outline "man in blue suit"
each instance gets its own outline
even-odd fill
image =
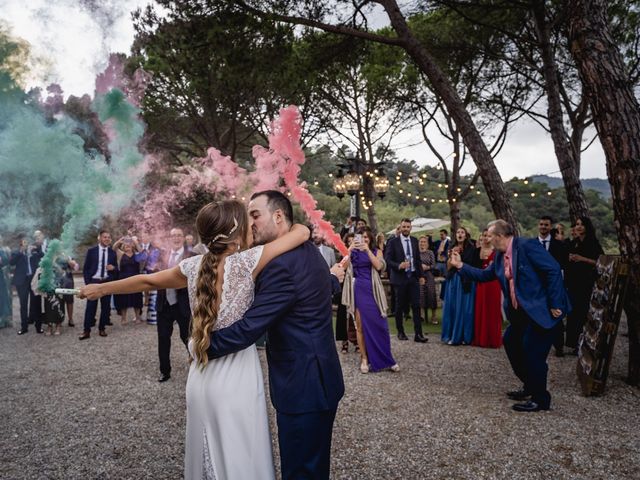
[[[213,332],[208,353],[211,359],[239,351],[253,344],[266,332],[271,399],[276,410],[282,474],[283,479],[329,479],[332,430],[338,404],[344,393],[343,377],[334,341],[332,323],[332,293],[339,290],[339,284],[316,247],[309,241],[299,247],[272,260],[256,279],[254,302],[243,318],[229,327]],[[291,203],[281,192],[265,191],[254,194],[249,204],[249,215],[255,244],[264,244],[285,234],[292,227],[293,217]],[[337,264],[332,270],[338,277],[344,273]]]
[[[20,312],[21,326],[18,335],[22,335],[28,332],[29,314],[28,308],[30,295],[32,294],[30,286],[34,271],[33,265],[36,269],[41,256],[33,255],[34,251],[34,247],[28,245],[28,241],[26,237],[21,237],[19,249],[12,252],[9,263],[15,267],[12,283],[16,288],[20,305]],[[40,322],[36,322],[36,331],[41,332],[41,327]]]
[[[550,409],[551,396],[547,390],[547,357],[554,339],[557,324],[570,309],[569,302],[564,288],[560,265],[545,250],[537,239],[516,238],[513,227],[503,220],[496,220],[488,224],[488,233],[497,252],[493,263],[483,270],[462,263],[459,253],[453,253],[450,262],[463,276],[482,282],[499,279],[504,295],[504,308],[510,323],[504,334],[504,347],[514,372],[523,383],[523,389],[507,393],[513,400],[524,400],[530,397],[530,401],[513,405],[514,411],[531,412]]]
[[[90,248],[87,252],[83,268],[84,281],[86,285],[93,283],[101,283],[116,280],[118,273],[117,255],[111,247],[111,236],[109,232],[102,230],[99,234],[98,239],[99,243],[97,246]],[[84,321],[84,332],[80,335],[79,340],[84,340],[90,338],[91,327],[95,325],[98,300],[87,300]],[[101,308],[99,324],[99,335],[103,337],[107,337],[106,326],[110,321],[111,295],[105,295],[99,299]]]

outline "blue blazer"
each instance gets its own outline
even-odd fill
[[[570,303],[565,290],[560,266],[556,260],[547,252],[537,239],[527,239],[514,237],[512,246],[513,256],[515,290],[519,305],[537,324],[546,329],[554,327],[571,309]],[[501,285],[504,296],[504,304],[505,312],[509,313],[511,304],[509,287],[504,272],[504,252],[496,252],[494,261],[483,270],[464,264],[460,272],[464,276],[480,282],[485,282],[498,279]],[[557,318],[553,317],[549,310],[553,308],[562,310],[563,315]]]
[[[33,277],[28,275],[28,265],[29,261],[27,256],[28,255],[19,251],[13,251],[10,258],[9,263],[15,267],[14,276],[13,274],[12,284],[17,286],[28,285]],[[36,271],[33,269],[32,273]]]
[[[276,258],[268,264],[257,278],[253,303],[242,319],[228,327],[212,332],[208,358],[216,358],[245,349],[267,332],[267,343],[266,347],[272,403],[277,411],[286,414],[297,414],[331,410],[336,408],[344,392],[343,376],[335,345],[332,322],[332,293],[337,283],[318,249],[308,240],[303,245]]]
[[[96,272],[99,264],[99,247],[96,245],[88,250],[83,267],[83,273],[85,284],[89,284]],[[118,276],[118,265],[116,252],[109,247],[107,251],[107,264],[113,265],[115,269],[111,271],[107,271],[107,279],[104,281],[109,281],[116,280]]]
[[[399,264],[405,261],[405,253],[403,241],[404,237],[402,235],[391,239],[387,242],[384,255],[390,275],[390,283],[395,286],[402,286],[407,284],[409,277],[404,270],[399,270]],[[419,252],[419,246],[418,241],[415,237],[409,236],[413,255],[414,272],[412,276],[419,279],[422,275],[422,269]]]

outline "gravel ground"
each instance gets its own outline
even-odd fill
[[[520,387],[510,370],[504,351],[441,345],[434,334],[427,345],[392,340],[392,350],[403,371],[361,375],[355,353],[341,354],[347,392],[340,405],[335,425],[332,461],[332,478],[341,479],[587,479],[640,478],[640,390],[625,385],[627,339],[619,336],[606,395],[600,398],[582,398],[575,376],[575,357],[550,358],[550,390],[554,398],[551,412],[525,414],[512,412],[503,392]],[[187,375],[186,355],[175,331],[172,355],[173,372],[171,381],[159,384],[155,326],[120,326],[115,315],[107,337],[78,342],[85,302],[76,300],[76,328],[64,327],[62,337],[37,336],[32,325],[27,335],[17,336],[15,328],[0,329],[0,479],[178,479],[182,477],[185,421],[184,389]]]

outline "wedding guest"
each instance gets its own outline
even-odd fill
[[[340,237],[344,239],[345,236],[350,233],[355,233],[356,227],[356,225],[358,218],[357,216],[351,216],[347,218],[345,223],[341,229],[340,233]]]
[[[502,294],[500,285],[497,279],[489,282],[479,283],[476,286],[474,313],[474,333],[472,345],[481,347],[492,348],[499,348],[502,344],[502,325],[503,321],[501,305],[502,301]],[[480,263],[479,268],[486,269],[495,259],[495,252],[487,228],[482,233],[479,244],[475,252]]]
[[[323,237],[321,233],[318,228],[314,228],[312,235],[312,240],[314,244],[318,249],[323,258],[327,264],[329,268],[333,267],[336,263],[336,258],[335,251],[330,247],[324,244]]]
[[[77,262],[71,258],[69,258],[60,265],[63,272],[63,277],[60,286],[61,288],[70,289],[75,289],[75,283],[73,277],[73,272],[79,270],[79,266]],[[66,294],[62,296],[62,302],[66,309],[69,327],[75,327],[73,320],[74,295]]]
[[[566,336],[565,345],[573,350],[570,354],[577,355],[578,340],[583,328],[589,308],[591,293],[597,276],[595,267],[598,257],[604,253],[602,248],[595,234],[595,230],[590,219],[586,217],[579,217],[573,227],[577,236],[569,242],[569,252],[565,275],[567,288],[573,309],[567,318]]]
[[[130,237],[123,237],[114,243],[113,247],[116,252],[117,256],[119,274],[117,279],[123,279],[131,277],[140,273],[140,263],[135,259],[134,242]],[[128,313],[129,309],[133,309],[134,315],[133,323],[142,323],[141,317],[143,302],[143,295],[139,292],[128,294],[120,294],[114,295],[114,300],[117,311],[121,318],[121,325],[126,325],[128,322]]]
[[[384,250],[386,238],[384,233],[382,232],[381,232],[376,235],[375,242],[376,248],[384,253]],[[382,271],[381,274],[383,273]]]
[[[44,255],[44,247],[43,249],[44,236],[40,231],[36,231],[34,237],[34,244],[28,247],[27,253],[30,269],[29,285],[31,284],[32,277],[38,267],[41,260]],[[42,325],[43,313],[41,305],[42,305],[42,299],[29,287],[29,323],[35,325],[36,331],[38,333],[43,333]]]
[[[349,248],[350,252],[343,290],[343,302],[347,307],[348,312],[354,315],[360,350],[361,359],[360,372],[365,373],[389,369],[395,372],[399,371],[399,367],[392,355],[387,317],[386,295],[378,272],[384,269],[386,265],[381,251],[376,248],[373,235],[369,228],[364,228],[362,234],[356,237]]]
[[[429,249],[429,244],[427,236],[422,236],[419,240],[420,261],[422,268],[422,278],[420,278],[420,303],[421,307],[424,311],[425,317],[425,322],[429,321],[433,324],[439,324],[436,317],[437,301],[435,282],[433,271],[435,268],[435,256],[432,250]],[[429,310],[431,310],[431,317],[429,317]]]
[[[441,338],[443,342],[450,345],[471,344],[473,337],[475,293],[475,285],[473,281],[462,277],[457,270],[449,262],[446,280],[447,284],[445,294],[442,318],[442,329]],[[463,227],[459,227],[456,231],[454,240],[451,245],[450,252],[456,252],[461,256],[463,263],[478,266],[475,254],[475,249],[471,243],[468,231]]]
[[[83,268],[83,273],[85,285],[110,282],[117,279],[118,273],[116,252],[110,246],[112,241],[111,234],[105,230],[100,230],[98,237],[98,244],[88,250],[86,256]],[[83,333],[80,335],[79,340],[90,339],[91,328],[96,324],[96,316],[98,305],[98,300],[87,300],[84,320]],[[106,327],[110,320],[111,300],[111,294],[100,298],[100,303],[99,336],[103,337],[107,337]]]
[[[61,334],[61,325],[64,319],[64,308],[62,295],[55,294],[53,290],[42,290],[40,284],[40,280],[42,273],[42,268],[39,266],[32,278],[31,289],[35,292],[41,303],[40,308],[43,313],[42,317],[43,323],[47,325],[45,336],[53,335],[57,336]],[[58,256],[53,259],[53,276],[54,278],[52,288],[58,288],[62,287],[64,277],[65,273],[62,267],[68,264],[69,259]]]
[[[19,247],[11,253],[10,263],[14,268],[14,273],[12,283],[15,286],[19,301],[20,309],[20,329],[18,332],[19,335],[27,333],[29,322],[28,308],[29,304],[30,288],[31,279],[33,274],[30,263],[28,241],[26,237],[21,237],[19,241]]]
[[[401,221],[401,235],[388,241],[385,256],[385,260],[389,267],[391,284],[395,290],[395,320],[399,340],[409,340],[404,332],[403,317],[405,308],[410,305],[413,311],[414,335],[414,342],[423,343],[428,341],[423,335],[420,317],[420,303],[419,280],[422,275],[418,244],[418,240],[410,235],[412,225],[410,219],[406,218]]]
[[[0,328],[8,327],[12,325],[12,300],[11,283],[9,278],[10,262],[11,253],[9,248],[4,245],[2,236],[0,236]]]
[[[157,306],[157,320],[158,350],[161,374],[158,381],[165,382],[171,378],[171,364],[170,360],[171,338],[173,333],[174,323],[178,323],[180,338],[186,348],[189,337],[189,327],[191,319],[191,312],[188,295],[187,288],[167,289],[158,290]],[[162,255],[158,266],[160,270],[170,269],[176,266],[183,260],[192,256],[184,247],[184,234],[180,228],[172,228],[169,234],[169,248]]]
[[[450,248],[450,241],[448,235],[448,231],[445,229],[441,229],[439,232],[440,239],[434,243],[434,247],[436,259],[436,267],[440,276],[446,277],[447,267],[446,265],[448,252]],[[444,283],[442,287],[444,289]]]
[[[191,253],[193,251],[194,245],[194,237],[192,234],[189,234],[185,235],[185,244],[184,244],[186,251]]]
[[[140,233],[140,242],[134,242],[136,249],[135,260],[140,263],[141,273],[149,274],[154,273],[159,271],[158,264],[162,252],[156,241],[151,242],[151,236],[148,232],[144,231]],[[143,305],[147,307],[146,316],[147,325],[157,325],[157,313],[156,309],[157,297],[157,290],[149,290],[143,296]]]
[[[347,308],[342,302],[342,289],[334,300],[334,304],[337,304],[336,319],[336,328],[335,335],[336,341],[341,341],[341,353],[348,353],[349,349],[349,343],[354,345],[356,353],[360,352],[357,340],[357,333],[353,316],[347,312]],[[348,233],[342,240],[348,248],[352,244],[355,234],[353,233]],[[342,287],[344,289],[344,283]]]
[[[565,239],[565,228],[563,224],[561,223],[556,223],[553,228],[554,234],[552,234],[553,238],[554,238],[559,241],[563,242]]]

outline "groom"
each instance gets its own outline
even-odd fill
[[[274,259],[265,268],[256,280],[254,301],[244,318],[230,326],[212,333],[208,357],[215,358],[239,351],[253,344],[267,331],[267,353],[271,398],[277,413],[278,435],[283,479],[329,479],[332,430],[338,404],[344,393],[343,377],[333,337],[332,318],[332,292],[339,289],[339,284],[316,247],[309,241],[301,246]],[[276,191],[263,191],[253,195],[248,208],[255,245],[265,244],[287,233],[293,224],[292,206],[286,196]],[[337,264],[332,271],[337,277],[344,273]]]

